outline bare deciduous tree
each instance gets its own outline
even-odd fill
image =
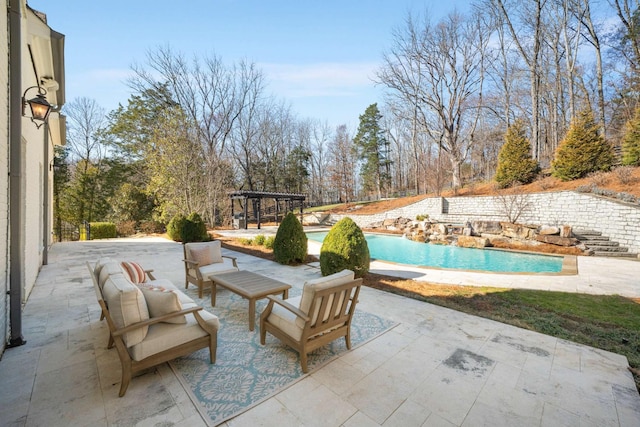
[[[482,32],[487,30],[473,18],[466,18],[455,11],[433,26],[427,17],[420,25],[411,17],[407,18],[405,30],[397,33],[391,51],[384,55],[382,69],[377,73],[378,80],[408,104],[414,106],[417,120],[420,124],[421,131],[426,132],[437,145],[448,154],[452,171],[452,182],[455,189],[461,186],[461,166],[473,142],[473,131],[477,122],[478,106],[473,104],[481,94],[483,79],[483,64],[488,38]]]

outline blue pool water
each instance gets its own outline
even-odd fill
[[[562,271],[562,257],[504,251],[467,248],[445,245],[438,245],[415,242],[398,236],[392,236],[373,234],[365,234],[369,249],[371,258],[405,264],[443,268],[469,270],[478,270],[496,272],[523,272],[536,273],[547,272],[551,273]],[[321,243],[328,232],[307,233],[308,238]]]

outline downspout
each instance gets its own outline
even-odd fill
[[[44,124],[44,141],[43,184],[43,226],[43,246],[42,261],[43,265],[48,265],[48,254],[50,230],[49,217],[49,178],[51,170],[51,163],[49,163],[49,134],[50,130],[48,122],[47,120]]]
[[[23,278],[22,227],[22,145],[21,122],[22,83],[21,64],[22,57],[21,50],[21,0],[10,0],[9,12],[10,42],[9,48],[10,74],[10,89],[9,93],[10,117],[10,165],[10,196],[9,200],[10,242],[10,335],[8,347],[16,347],[26,343],[22,335],[22,288]]]

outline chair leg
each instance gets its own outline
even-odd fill
[[[119,397],[123,397],[129,385],[131,378],[132,375],[131,370],[131,365],[129,364],[123,364],[122,367],[122,376],[121,385],[119,393]]]
[[[107,348],[109,349],[113,348],[114,344],[113,336],[110,333],[109,335],[108,345]]]
[[[261,345],[265,345],[266,341],[266,333],[265,324],[262,320],[260,323],[260,341]]]
[[[210,362],[211,364],[215,364],[216,360],[217,350],[217,330],[215,333],[210,336],[210,343],[209,347],[210,351]]]
[[[345,341],[347,349],[351,349],[350,331],[350,329],[348,329],[346,334],[345,337]]]
[[[305,352],[301,352],[300,355],[301,366],[303,373],[307,373],[308,372],[307,359],[307,355]]]

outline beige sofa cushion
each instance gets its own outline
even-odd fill
[[[193,313],[186,315],[186,324],[180,324],[158,323],[150,326],[146,338],[141,342],[129,348],[129,353],[134,360],[138,361],[165,350],[204,336],[207,334],[198,324]],[[200,314],[207,324],[217,331],[219,328],[219,321],[216,316],[204,310],[199,310]],[[183,308],[191,308],[197,304],[191,305],[184,305]]]
[[[149,313],[146,302],[141,290],[127,280],[121,272],[118,274],[113,274],[105,281],[103,289],[103,296],[109,308],[109,312],[117,328],[122,328],[141,321],[149,320]],[[130,347],[139,343],[146,338],[148,327],[144,327],[127,333],[123,337],[125,344]]]
[[[105,283],[110,276],[119,275],[123,275],[123,271],[118,262],[114,260],[110,260],[103,265],[98,276],[98,284],[102,290],[104,287]]]
[[[155,284],[141,283],[138,286],[142,292],[146,301],[150,317],[152,318],[161,316],[179,311],[183,309],[177,290]],[[163,321],[167,323],[186,323],[186,319],[184,315],[182,315]]]
[[[95,275],[98,277],[101,271],[105,264],[110,262],[114,262],[113,258],[107,257],[100,257],[96,262],[93,269]]]

